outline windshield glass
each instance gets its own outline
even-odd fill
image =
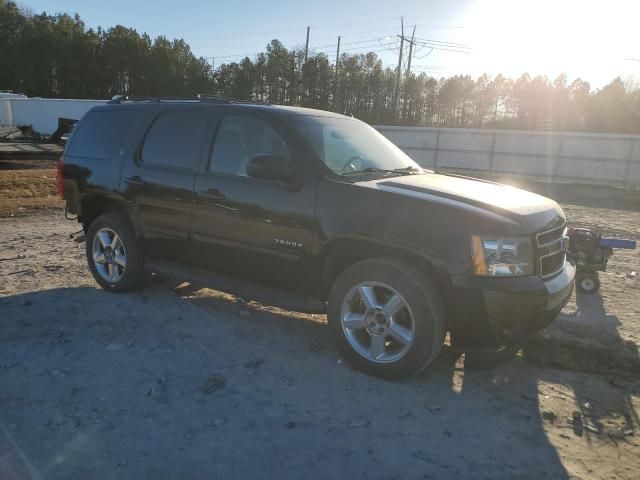
[[[379,173],[382,172],[403,174],[419,172],[421,168],[413,160],[376,130],[365,123],[355,119],[313,116],[297,116],[292,119],[293,124],[303,135],[320,158],[331,170],[340,175]]]

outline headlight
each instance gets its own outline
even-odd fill
[[[516,275],[530,275],[534,273],[533,252],[531,241],[528,237],[499,237],[479,236],[473,235],[471,239],[474,269],[477,275],[495,276]]]

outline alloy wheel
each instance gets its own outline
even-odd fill
[[[105,280],[109,282],[114,283],[121,279],[124,274],[126,267],[126,251],[123,243],[117,233],[110,228],[104,227],[99,230],[94,237],[92,248],[92,256],[95,267],[100,276]]]
[[[341,325],[344,333],[352,348],[368,360],[378,363],[390,363],[401,359],[409,350],[415,338],[415,323],[412,311],[408,303],[402,295],[390,286],[379,282],[364,282],[355,286],[348,292],[343,301],[341,311]]]

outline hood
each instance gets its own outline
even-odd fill
[[[460,176],[426,173],[422,174],[380,179],[358,183],[361,185],[393,193],[405,195],[431,202],[445,204],[455,208],[475,211],[480,214],[496,215],[537,229],[564,221],[564,214],[556,202],[543,196],[510,186]]]

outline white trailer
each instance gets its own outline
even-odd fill
[[[30,98],[14,94],[1,94],[0,99],[0,125],[7,126],[26,126],[31,125],[34,131],[43,134],[51,135],[58,127],[58,118],[66,118],[79,120],[87,111],[96,106],[105,104],[107,100],[60,99]]]

